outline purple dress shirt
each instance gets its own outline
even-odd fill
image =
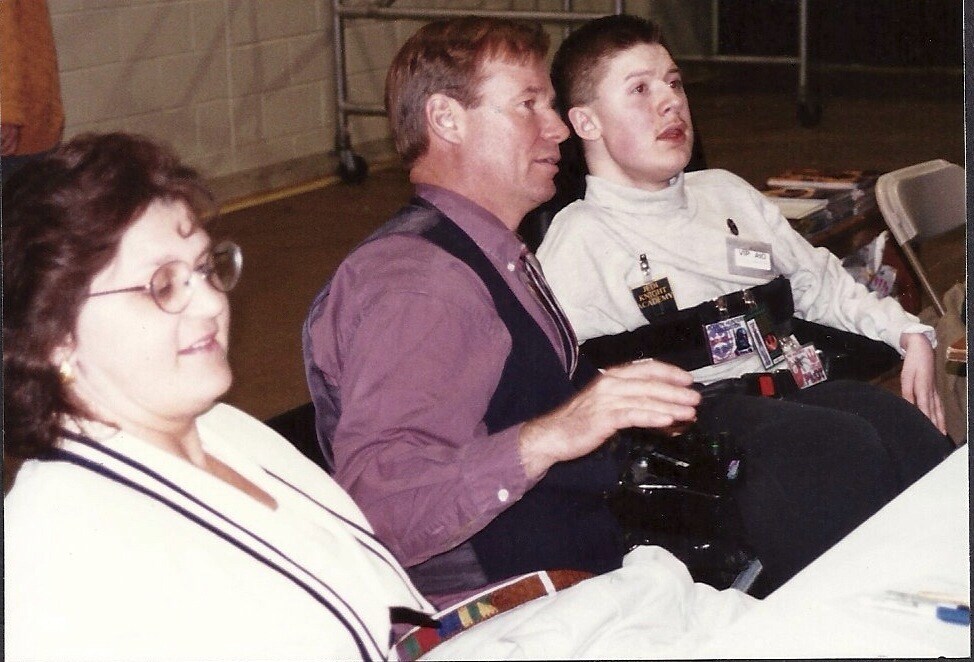
[[[418,236],[390,235],[358,248],[344,260],[335,274],[325,309],[310,329],[312,359],[330,383],[337,385],[343,409],[332,440],[337,479],[363,510],[379,536],[405,566],[413,566],[465,542],[537,483],[524,474],[518,444],[520,425],[489,435],[482,421],[512,345],[508,330],[497,315],[485,284],[467,265]],[[522,281],[520,257],[524,243],[496,217],[459,194],[437,187],[419,184],[415,192],[440,209],[477,243],[565,361],[564,349],[554,322]]]

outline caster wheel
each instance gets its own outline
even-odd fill
[[[822,116],[822,107],[820,103],[816,101],[806,101],[799,101],[797,112],[798,121],[803,127],[808,128],[816,126],[820,123]]]
[[[356,154],[349,152],[345,152],[340,155],[337,173],[339,177],[344,183],[353,184],[362,182],[368,176],[368,166],[364,158]]]

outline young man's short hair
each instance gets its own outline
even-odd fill
[[[572,107],[587,104],[594,100],[597,85],[605,74],[606,63],[615,54],[641,44],[664,44],[659,26],[653,21],[630,15],[623,14],[603,17],[589,22],[573,32],[563,41],[556,54],[552,66],[552,82],[563,113]]]
[[[441,93],[455,99],[466,109],[479,105],[483,63],[491,61],[501,61],[520,64],[543,59],[548,51],[550,40],[540,25],[521,23],[505,19],[468,17],[459,19],[434,21],[424,26],[405,43],[392,62],[386,78],[385,104],[396,148],[406,166],[411,167],[417,158],[425,154],[429,144],[424,106],[431,95]]]

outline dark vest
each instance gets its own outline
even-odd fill
[[[476,556],[489,582],[540,569],[572,568],[602,573],[620,566],[624,548],[621,531],[603,496],[618,483],[619,461],[609,443],[589,455],[553,466],[538,484],[470,539]],[[553,410],[568,399],[597,373],[582,359],[573,384],[550,341],[474,241],[437,209],[421,198],[416,198],[365,242],[390,234],[405,233],[421,236],[468,265],[484,283],[490,293],[499,316],[509,331],[513,345],[484,419],[488,432],[495,433]],[[327,384],[310,359],[309,327],[327,298],[328,286],[316,298],[304,332],[305,362],[309,383],[315,402],[319,439],[330,437],[341,411],[336,390]]]

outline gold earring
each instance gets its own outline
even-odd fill
[[[63,360],[59,365],[58,371],[61,384],[67,386],[74,382],[75,378],[73,367],[67,360]]]

